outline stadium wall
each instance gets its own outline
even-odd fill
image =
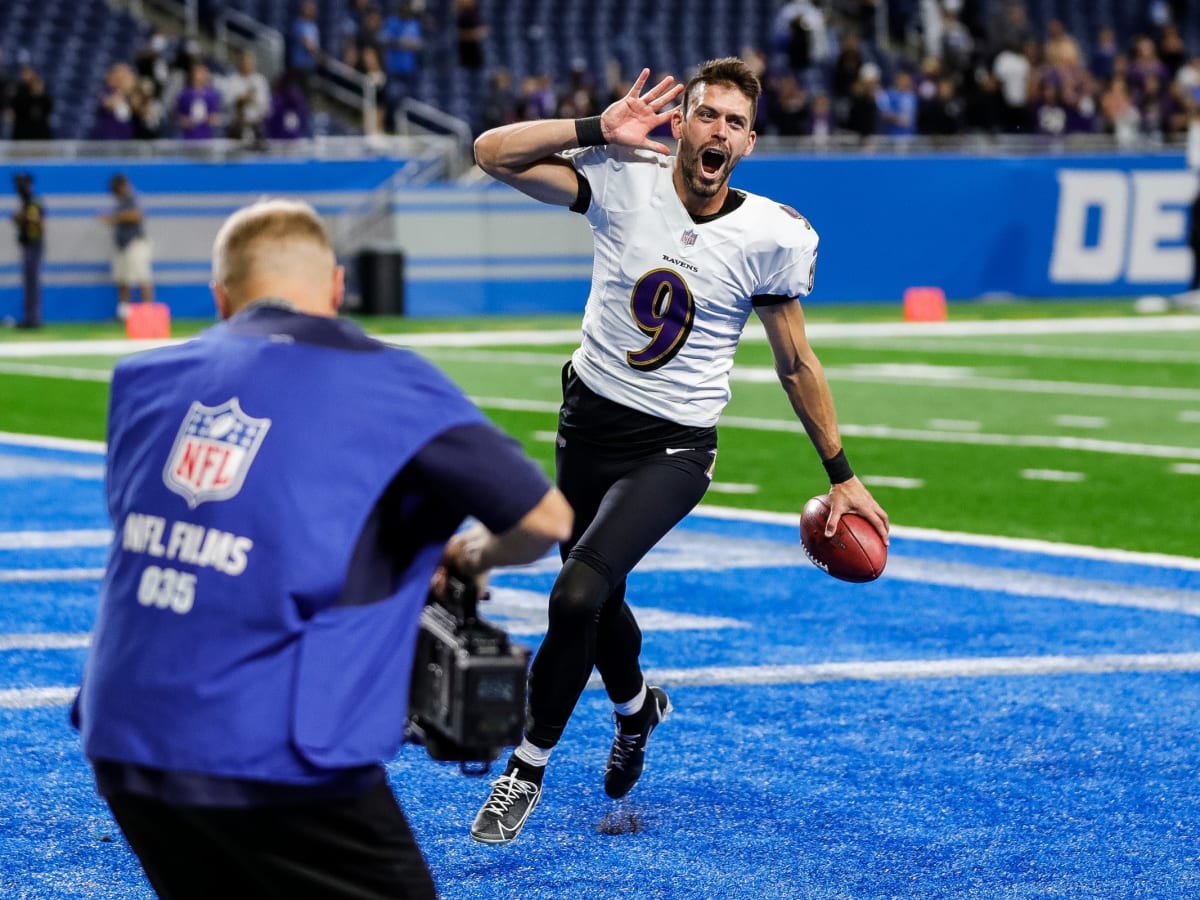
[[[1000,293],[1024,297],[1121,296],[1180,291],[1190,277],[1191,259],[1187,244],[1187,208],[1196,192],[1196,176],[1185,168],[1182,153],[1154,155],[1057,155],[1032,158],[945,156],[766,156],[749,158],[737,169],[734,184],[792,205],[809,218],[822,236],[814,302],[897,301],[909,285],[937,285],[955,300]],[[116,171],[128,172],[142,200],[155,253],[155,288],[177,317],[203,317],[213,314],[207,287],[211,242],[220,223],[232,210],[263,195],[299,196],[313,203],[339,234],[364,216],[381,214],[383,226],[372,231],[374,244],[399,247],[405,255],[406,311],[414,316],[581,310],[590,278],[591,240],[583,217],[535,203],[500,185],[466,187],[442,186],[397,191],[378,209],[376,193],[401,164],[397,160],[313,161],[291,159],[253,162],[86,161],[0,167],[0,184],[8,185],[15,170],[31,170],[47,206],[47,248],[43,274],[47,321],[99,320],[111,317],[116,295],[109,278],[110,232],[96,217],[111,208],[106,181]],[[21,276],[16,240],[0,241],[0,317],[19,317]]]

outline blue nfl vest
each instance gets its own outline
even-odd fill
[[[88,757],[225,777],[303,784],[322,780],[333,770],[379,762],[392,756],[403,741],[409,682],[420,613],[443,543],[431,540],[407,563],[391,596],[366,602],[339,596],[358,536],[387,485],[423,445],[447,428],[487,421],[454,384],[419,356],[372,341],[353,325],[269,309],[248,311],[183,345],[133,356],[116,366],[109,415],[106,491],[114,532],[93,640],[74,713]]]

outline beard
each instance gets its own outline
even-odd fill
[[[680,167],[684,183],[688,190],[700,197],[712,197],[719,193],[725,185],[732,169],[737,160],[729,155],[717,170],[711,175],[706,174],[701,165],[702,149],[689,146],[681,150],[678,163]]]

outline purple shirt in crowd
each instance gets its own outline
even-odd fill
[[[182,90],[176,102],[176,112],[182,117],[187,117],[191,124],[186,126],[181,125],[180,136],[185,139],[207,139],[215,136],[214,128],[209,122],[209,118],[220,110],[221,96],[213,86],[207,86],[199,89],[187,87]]]

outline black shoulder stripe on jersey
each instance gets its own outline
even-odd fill
[[[753,307],[760,307],[778,305],[798,298],[787,295],[753,295],[751,299]]]
[[[578,182],[578,189],[576,198],[569,208],[573,212],[584,214],[588,211],[592,198],[592,192],[589,183],[582,173],[576,170],[576,174]]]

